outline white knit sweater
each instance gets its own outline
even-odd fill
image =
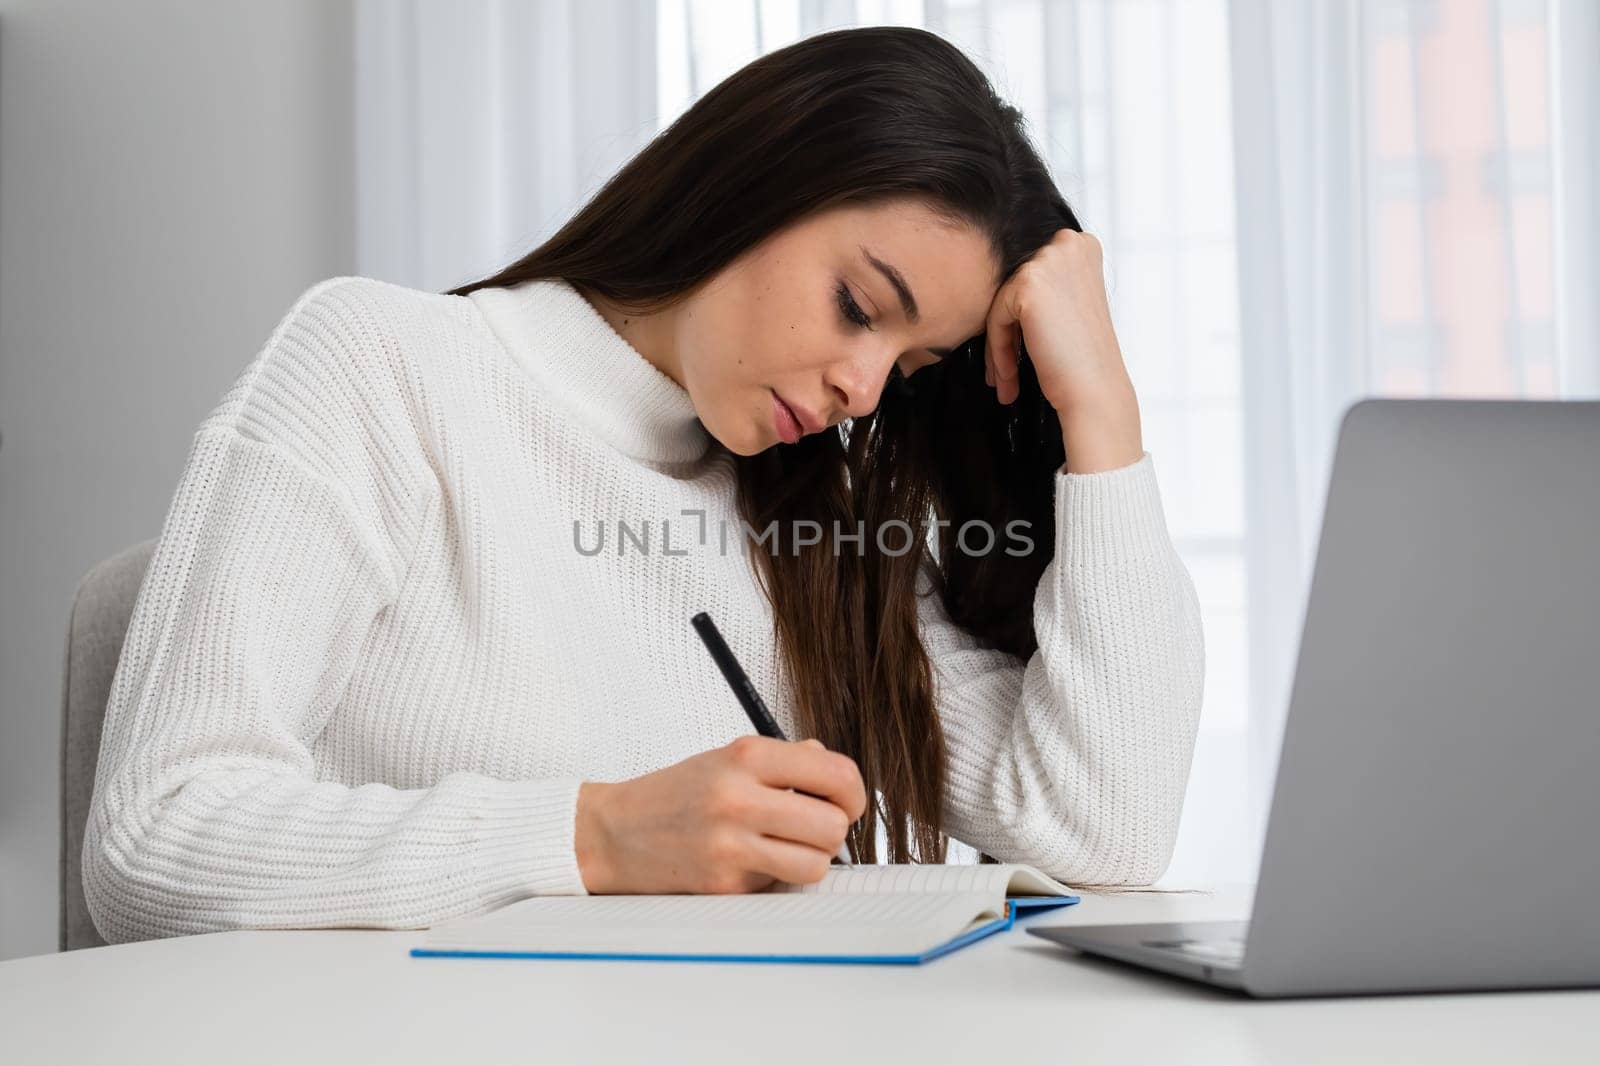
[[[551,279],[454,298],[359,278],[332,278],[305,292],[196,434],[131,620],[109,701],[82,862],[88,907],[109,942],[244,927],[418,927],[534,894],[584,894],[572,842],[578,783],[631,779],[752,731],[688,620],[708,610],[791,737],[793,696],[779,665],[770,612],[739,539],[731,462],[712,449],[685,390],[648,363],[566,282]],[[1203,641],[1195,589],[1168,536],[1150,453],[1121,470],[1055,476],[1057,543],[1032,603],[1040,650],[1028,661],[981,648],[927,595],[920,610],[950,757],[947,830],[962,842],[1077,884],[1149,882],[1166,867],[1180,816],[1202,695]]]

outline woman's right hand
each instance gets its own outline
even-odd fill
[[[578,793],[575,842],[580,874],[590,894],[737,893],[759,891],[775,882],[806,883],[820,881],[852,824],[865,813],[866,795],[859,769],[851,757],[828,750],[816,739],[796,743],[751,734],[640,777],[617,783],[583,782]]]

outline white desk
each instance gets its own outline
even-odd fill
[[[846,1061],[901,1063],[1228,1063],[1495,1063],[1600,1063],[1600,992],[1579,991],[1259,1002],[1078,955],[1016,929],[918,967],[411,958],[416,932],[354,931],[236,932],[114,946],[0,963],[0,1060],[10,1063],[227,1064],[530,1062],[726,1062],[749,1066]],[[1029,925],[1243,917],[1249,894],[1232,888],[1212,895],[1086,895],[1078,906],[1030,917]]]

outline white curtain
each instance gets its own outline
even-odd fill
[[[1175,539],[1202,596],[1208,651],[1205,709],[1180,842],[1166,883],[1251,879],[1254,873],[1339,415],[1359,395],[1593,396],[1600,390],[1600,209],[1600,4],[1584,0],[604,0],[531,3],[358,0],[359,270],[436,291],[492,271],[546,238],[637,148],[719,80],[756,56],[829,27],[891,23],[925,26],[961,45],[1024,115],[1066,198],[1106,246],[1111,299]]]
[[[1595,396],[1600,378],[1600,305],[1595,258],[1600,250],[1596,133],[1600,116],[1600,7],[1589,0],[1233,0],[1231,26],[1238,202],[1243,358],[1251,708],[1249,750],[1251,827],[1259,839],[1272,783],[1340,413],[1360,396],[1583,398]]]
[[[443,290],[486,275],[537,246],[657,131],[655,4],[630,0],[356,0],[357,269],[362,274],[429,290]]]

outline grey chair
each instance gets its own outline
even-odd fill
[[[59,946],[62,951],[105,944],[88,913],[81,878],[81,851],[96,771],[105,707],[135,603],[155,548],[155,538],[130,547],[94,566],[79,582],[70,612],[64,662],[60,780],[61,849],[59,860],[60,901],[59,914]]]

